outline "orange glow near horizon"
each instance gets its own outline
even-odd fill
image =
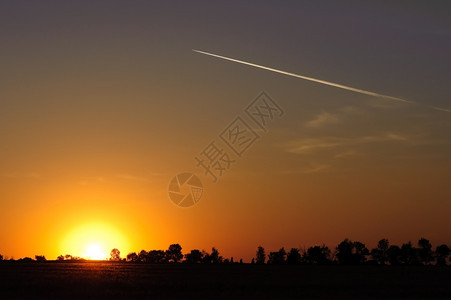
[[[71,254],[72,256],[76,256],[87,259],[98,260],[108,259],[110,254],[111,249],[116,248],[121,249],[125,249],[129,248],[129,242],[122,233],[110,225],[101,223],[90,223],[75,228],[69,232],[67,234],[61,242],[60,251],[63,254]]]

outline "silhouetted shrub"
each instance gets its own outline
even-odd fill
[[[139,260],[139,258],[137,254],[135,253],[137,252],[132,252],[128,254],[127,253],[126,259],[127,261],[134,262],[138,262]]]
[[[297,264],[301,263],[301,255],[299,251],[300,250],[296,248],[292,248],[288,253],[287,255],[287,259],[286,260],[287,264]]]
[[[29,257],[24,257],[26,258],[22,258],[17,261],[24,262],[33,262],[34,260],[33,259]]]
[[[187,254],[185,254],[185,262],[188,263],[201,263],[203,258],[203,256],[202,252],[196,249],[192,250],[191,251],[191,252]]]
[[[110,255],[110,261],[121,261],[120,252],[117,248],[115,248],[111,250]]]
[[[269,257],[268,264],[284,264],[286,260],[286,252],[284,248],[282,247],[279,251],[275,252],[270,252]]]
[[[330,257],[331,253],[330,249],[326,246],[322,245],[324,246],[315,246],[308,248],[308,249],[304,255],[304,259],[307,263],[312,264],[320,264],[322,265],[331,263]]]
[[[147,262],[154,264],[159,264],[166,263],[167,261],[167,259],[165,251],[161,250],[152,250],[148,252],[147,258]]]
[[[35,260],[39,262],[41,262],[46,261],[46,260],[45,256],[41,255],[35,255]]]
[[[367,249],[363,243],[357,241],[353,242],[347,239],[343,240],[336,248],[336,256],[338,263],[348,265],[355,265],[362,264],[366,261],[366,257],[369,253],[368,249]]]
[[[434,259],[433,257],[432,246],[428,239],[422,238],[418,241],[419,250],[418,248],[418,251],[419,261],[424,264],[427,265],[431,263]]]
[[[442,265],[440,266],[446,265],[446,258],[451,254],[451,250],[447,245],[443,244],[438,246],[437,247],[435,251],[436,261],[437,266],[438,265]]]
[[[259,264],[264,264],[266,260],[266,256],[265,251],[263,247],[259,246],[256,253],[256,263]]]
[[[215,264],[222,263],[223,258],[219,255],[219,251],[214,247],[213,246],[211,254],[205,251],[203,251],[203,255],[202,262],[210,264]]]
[[[374,260],[379,264],[384,265],[388,262],[388,258],[387,251],[389,247],[389,243],[388,239],[381,239],[378,243],[376,248],[372,249],[371,251],[371,255]]]
[[[409,243],[405,243],[401,246],[401,250],[399,259],[401,263],[401,264],[408,265],[419,265],[421,264],[418,256],[418,249],[413,247],[411,242],[407,242]]]
[[[183,259],[182,248],[179,244],[171,244],[166,252],[167,261],[170,262],[177,263],[181,261]]]

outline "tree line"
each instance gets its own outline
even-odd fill
[[[261,264],[312,264],[325,265],[329,264],[350,265],[432,265],[446,265],[451,253],[451,249],[445,244],[437,246],[434,251],[429,239],[420,238],[415,246],[410,242],[402,244],[401,247],[397,245],[390,245],[388,239],[381,239],[375,248],[370,250],[362,243],[358,241],[344,240],[337,246],[333,253],[326,245],[309,247],[307,250],[301,251],[300,249],[294,248],[287,252],[284,248],[266,255],[263,247],[258,247],[256,255],[256,263]]]
[[[362,242],[345,239],[332,251],[326,245],[313,246],[303,250],[296,248],[292,248],[287,252],[284,247],[266,254],[265,248],[258,246],[255,257],[251,259],[251,264],[287,264],[291,265],[300,264],[333,265],[398,265],[447,265],[447,260],[451,261],[451,250],[446,244],[438,245],[434,250],[429,240],[421,237],[415,246],[411,242],[405,243],[400,246],[390,245],[388,239],[381,239],[375,248],[370,250]],[[127,253],[126,257],[122,257],[120,252],[117,248],[111,249],[109,261],[124,261],[135,263],[166,264],[165,263],[223,264],[236,263],[233,258],[223,258],[214,246],[210,252],[194,249],[183,255],[182,248],[179,244],[172,244],[165,250],[153,250]],[[57,261],[78,261],[84,259],[67,254],[58,256]],[[18,261],[46,261],[45,256],[36,255],[34,260],[28,257],[23,258]],[[244,263],[241,258],[238,263]],[[0,261],[4,256],[0,255]]]
[[[388,239],[381,239],[375,248],[370,250],[362,243],[358,241],[352,241],[348,239],[343,240],[332,252],[326,245],[316,246],[312,246],[305,250],[296,248],[292,248],[288,251],[283,247],[277,251],[266,253],[264,247],[258,246],[255,257],[252,259],[251,264],[312,264],[325,265],[330,264],[353,265],[361,265],[365,264],[374,265],[446,265],[448,260],[450,260],[451,249],[445,244],[440,245],[433,249],[432,245],[428,239],[420,238],[415,246],[410,242],[400,245],[390,245]],[[134,252],[130,253],[123,259],[130,262],[153,263],[211,263],[215,264],[222,263],[234,263],[233,256],[230,259],[222,257],[217,249],[213,247],[210,253],[196,249],[192,250],[188,253],[182,254],[182,247],[178,244],[171,244],[167,251],[159,250],[152,250],[150,251],[142,250],[138,253]],[[121,260],[119,250],[113,248],[110,260]]]

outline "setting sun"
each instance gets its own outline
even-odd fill
[[[92,244],[88,245],[84,256],[88,259],[97,260],[105,259],[107,257],[107,253],[102,247],[97,244]]]
[[[100,223],[90,223],[77,227],[68,233],[61,244],[60,250],[62,254],[69,254],[73,256],[76,256],[87,259],[98,260],[109,259],[110,251],[114,248],[122,249],[125,252],[129,248],[128,241],[121,232],[109,225]]]

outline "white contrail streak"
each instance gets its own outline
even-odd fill
[[[284,71],[255,64],[226,57],[206,52],[198,50],[193,49],[193,51],[203,54],[223,59],[259,68],[271,71],[290,76],[302,79],[319,83],[339,88],[359,93],[372,96],[380,97],[402,102],[413,103],[410,101],[399,98],[380,94],[373,92],[355,88],[343,85],[322,80],[310,77],[300,75]]]
[[[234,62],[266,70],[286,75],[318,83],[343,89],[363,94],[371,96],[383,98],[387,99],[406,103],[410,103],[414,104],[414,102],[407,100],[387,95],[385,95],[373,92],[355,88],[339,84],[318,79],[284,71],[268,67],[235,59],[231,58],[210,53],[203,51],[192,49],[195,52],[215,57]],[[429,106],[437,110],[448,112],[451,112],[451,110],[432,106]]]

